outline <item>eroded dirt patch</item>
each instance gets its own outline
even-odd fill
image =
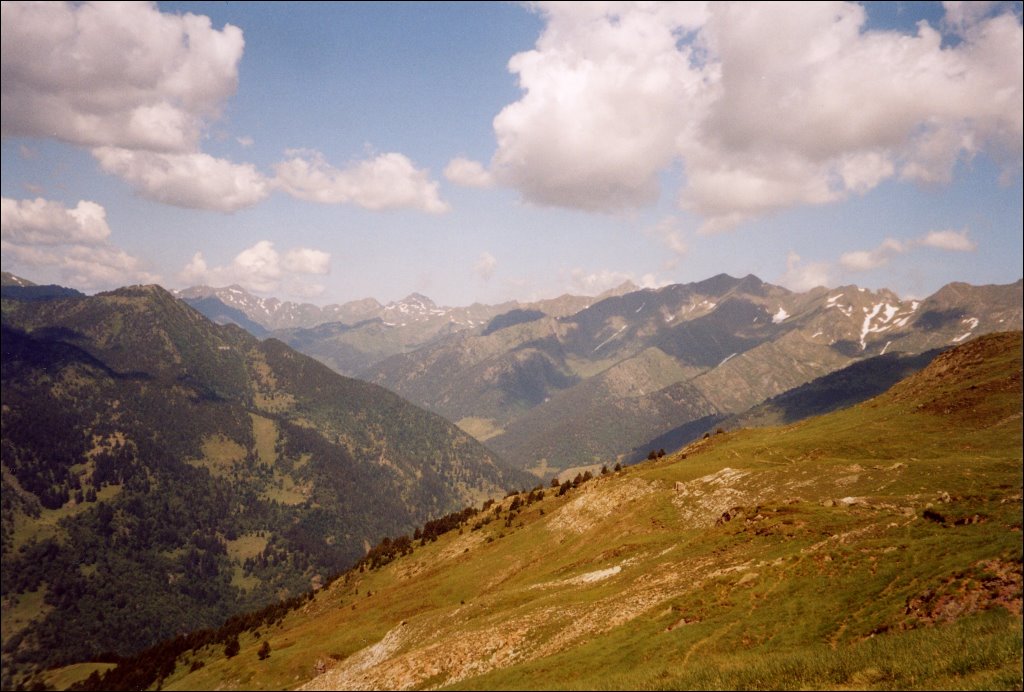
[[[928,590],[908,600],[905,614],[908,618],[902,625],[904,629],[950,622],[973,613],[1002,606],[1019,617],[1022,613],[1022,564],[1004,560],[986,560],[978,563],[965,573],[949,577],[937,588]]]

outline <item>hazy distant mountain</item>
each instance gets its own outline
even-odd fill
[[[36,285],[35,283],[23,278],[17,276],[9,272],[0,272],[0,286],[6,287],[7,286],[19,286],[23,287]]]
[[[4,271],[0,277],[0,297],[23,300],[49,300],[54,298],[81,297],[85,295],[77,290],[56,285],[38,285],[30,281]]]
[[[388,357],[412,351],[458,332],[485,330],[520,311],[537,312],[558,317],[572,314],[603,298],[637,289],[632,283],[627,282],[596,297],[566,295],[530,303],[509,302],[495,305],[474,304],[466,307],[440,307],[428,297],[414,293],[399,301],[383,305],[372,298],[321,307],[257,297],[236,286],[223,288],[195,287],[176,292],[178,296],[218,323],[234,323],[261,337],[270,333],[301,351],[316,358],[341,374],[356,375]]]
[[[959,343],[978,334],[1022,327],[1022,283],[992,287],[950,284],[923,301],[903,300],[889,291],[871,291],[853,286],[796,293],[749,276],[741,279],[720,275],[702,282],[636,291],[602,300],[570,316],[537,318],[481,333],[463,331],[409,353],[392,356],[362,374],[461,425],[506,458],[543,471],[599,462],[624,454],[668,432],[681,429],[696,435],[721,419],[860,360],[887,353],[915,353]]]
[[[439,416],[416,407],[379,386],[340,376],[275,339],[260,341],[235,326],[218,326],[158,286],[137,286],[89,297],[33,301],[3,300],[2,421],[2,574],[5,669],[89,659],[106,650],[125,654],[182,631],[219,624],[230,613],[303,591],[361,556],[370,544],[524,482],[522,475],[505,470],[484,446]]]

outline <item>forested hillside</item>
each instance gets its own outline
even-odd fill
[[[456,427],[377,386],[336,375],[321,364],[273,340],[261,342],[236,327],[215,325],[159,287],[144,285],[89,297],[3,301],[2,419],[3,505],[2,538],[3,652],[5,689],[13,672],[92,658],[108,652],[124,655],[181,632],[220,624],[228,615],[308,590],[355,561],[384,536],[408,532],[421,523],[520,484],[522,478],[501,468],[487,450]]]

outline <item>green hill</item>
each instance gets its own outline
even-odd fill
[[[452,687],[468,689],[1018,689],[1022,687],[1022,337],[1019,332],[987,335],[942,353],[927,368],[858,406],[785,426],[713,435],[667,457],[571,484],[511,496],[380,568],[351,571],[289,612],[266,614],[200,638],[165,645],[92,682],[95,689],[141,680],[169,689],[394,689]]]
[[[141,285],[91,297],[3,301],[2,418],[2,568],[4,689],[25,671],[112,655],[128,655],[176,634],[221,623],[228,616],[307,591],[353,563],[384,536],[408,532],[418,524],[520,484],[521,478],[502,469],[489,451],[453,425],[374,385],[346,378],[275,340],[259,341],[235,326],[217,326],[159,287]]]

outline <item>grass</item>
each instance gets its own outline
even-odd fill
[[[504,433],[504,429],[493,419],[489,418],[471,417],[465,417],[457,422],[458,427],[481,442]]]
[[[94,503],[84,503],[78,504],[70,502],[56,509],[42,509],[39,518],[29,518],[19,513],[15,515],[15,529],[13,533],[13,553],[29,542],[35,540],[40,541],[52,538],[63,538],[65,535],[58,524],[64,518],[73,516],[95,506]],[[108,485],[97,491],[97,501],[109,502],[122,491],[122,485]]]
[[[252,421],[256,449],[260,462],[273,466],[277,460],[276,444],[278,439],[278,429],[275,421],[255,414],[250,414]]]
[[[94,672],[102,673],[116,665],[112,663],[103,663],[90,662],[74,664],[47,671],[42,675],[43,679],[48,685],[57,690],[65,690],[75,683],[85,679]]]
[[[203,457],[199,459],[190,459],[189,463],[207,469],[213,476],[223,478],[231,477],[235,465],[244,462],[247,450],[240,444],[221,435],[215,435],[204,440],[202,446]]]
[[[10,637],[19,632],[34,619],[43,617],[54,608],[44,602],[47,588],[44,582],[38,589],[6,597],[3,606],[3,637],[4,643]]]

